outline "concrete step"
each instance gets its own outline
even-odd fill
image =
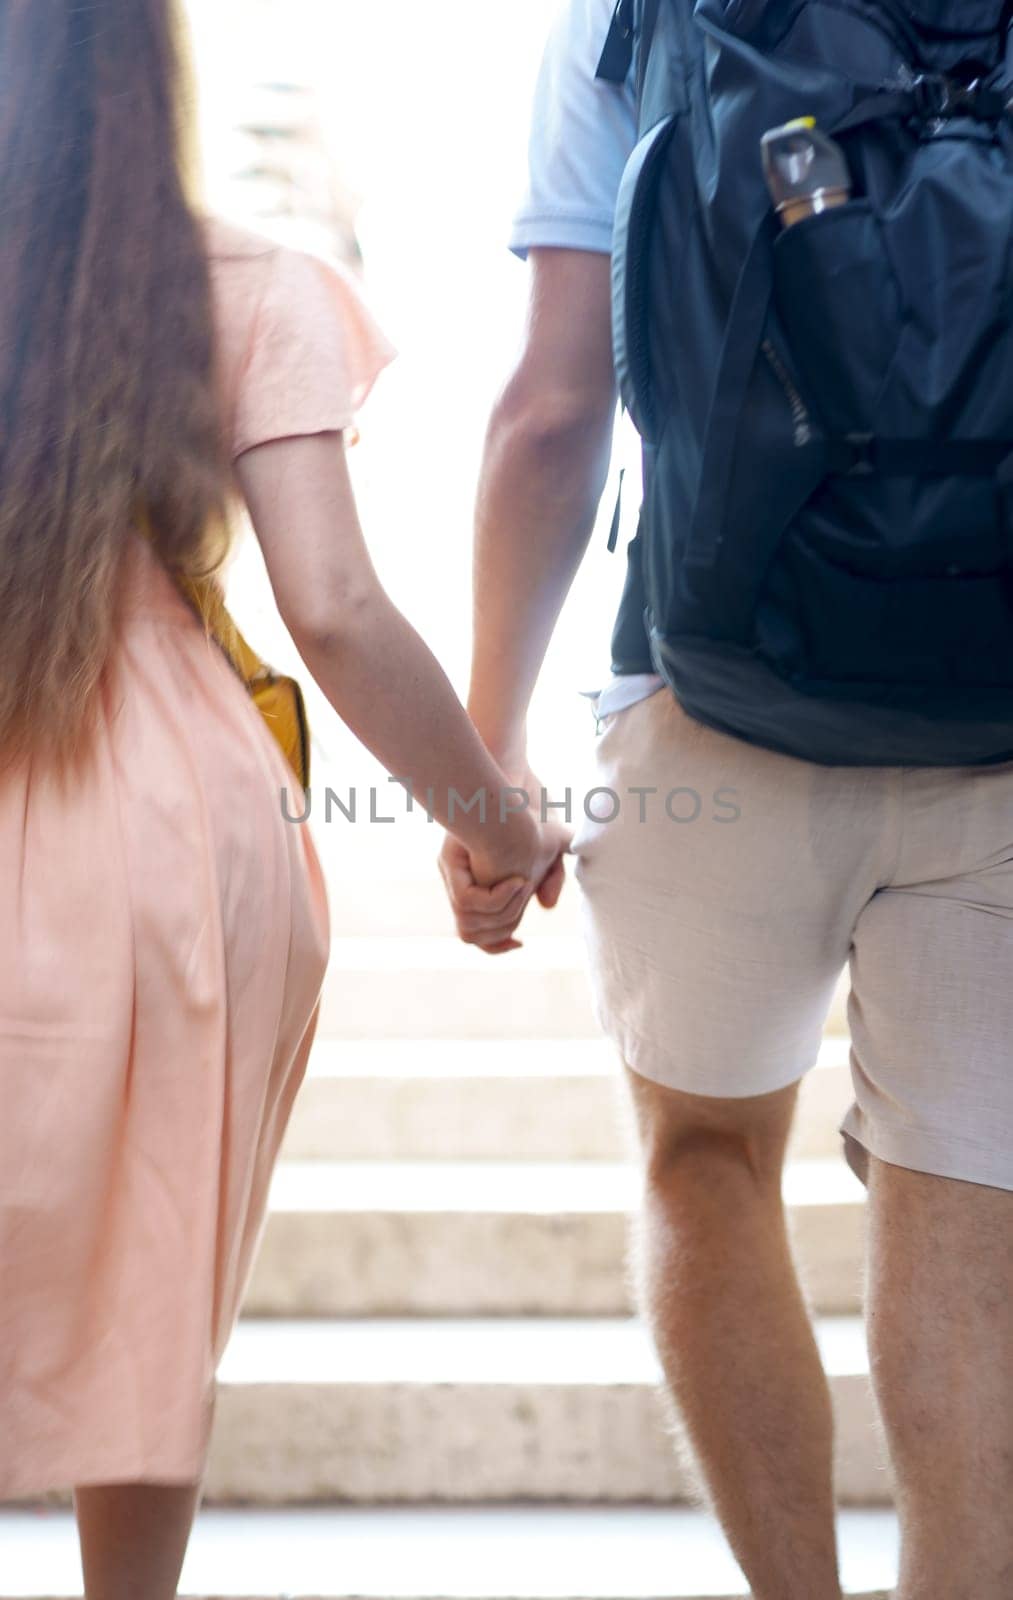
[[[491,958],[451,937],[337,937],[323,996],[320,1031],[323,1038],[438,1039],[573,1039],[598,1037],[581,939],[571,935],[533,935],[519,952]],[[826,1030],[839,1035],[845,1031],[846,977],[843,973]]]
[[[696,1489],[672,1442],[653,1348],[644,1327],[633,1320],[594,1321],[244,1322],[223,1363],[208,1488],[209,1502],[258,1504],[567,1501],[682,1502]],[[819,1324],[821,1347],[831,1380],[837,1419],[838,1494],[842,1505],[888,1504],[890,1486],[882,1463],[862,1326],[857,1319],[826,1319]]]
[[[650,1507],[513,1507],[454,1507],[208,1511],[199,1519],[183,1577],[183,1596],[332,1597],[336,1600],[649,1600],[745,1599],[745,1582],[712,1518],[697,1510]],[[73,1521],[66,1512],[0,1512],[0,1596],[36,1600],[41,1596],[80,1597],[82,1586]],[[883,1600],[897,1578],[897,1529],[889,1511],[843,1511],[837,1522],[846,1594]]]
[[[324,990],[320,1029],[323,1038],[597,1038],[581,941],[575,937],[558,936],[533,938],[513,954],[493,959],[451,937],[391,937],[338,938],[333,942],[331,964]]]
[[[323,1040],[314,1052],[310,1073],[296,1104],[284,1154],[290,1160],[620,1160],[634,1151],[620,1066],[610,1041],[589,1039],[517,1039]],[[803,1082],[791,1153],[804,1158],[829,1158],[840,1154],[839,1121],[852,1100],[847,1039],[829,1036],[824,1042],[819,1065]]]
[[[275,1176],[270,1215],[247,1302],[249,1312],[263,1316],[535,1316],[621,1315],[631,1307],[627,1268],[628,1218],[639,1207],[641,1180],[635,1165],[602,1163],[373,1163],[282,1163]],[[784,1183],[802,1274],[813,1304],[821,1311],[852,1313],[859,1309],[864,1238],[864,1190],[841,1160],[790,1163]]]

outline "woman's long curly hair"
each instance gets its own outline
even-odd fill
[[[184,117],[185,56],[174,0],[0,0],[0,765],[32,753],[66,759],[84,750],[93,732],[103,676],[114,647],[126,550],[141,507],[145,508],[157,552],[170,570],[192,576],[212,570],[224,555],[228,473],[221,446],[209,268],[203,226],[187,195]]]

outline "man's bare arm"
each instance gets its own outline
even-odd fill
[[[488,432],[478,500],[475,567],[474,650],[469,710],[487,744],[509,773],[520,774],[526,766],[526,713],[556,622],[588,544],[607,476],[615,418],[616,396],[611,338],[610,262],[608,256],[580,251],[540,249],[530,252],[531,292],[525,342],[519,361],[495,408]]]

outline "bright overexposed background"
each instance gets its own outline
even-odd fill
[[[362,517],[376,562],[393,597],[425,636],[463,694],[466,686],[470,640],[471,521],[482,442],[489,411],[517,349],[525,305],[526,269],[505,247],[511,219],[523,191],[534,79],[557,0],[443,0],[437,7],[414,0],[190,0],[201,98],[206,187],[211,206],[237,220],[272,231],[256,214],[256,188],[237,180],[245,155],[237,127],[256,119],[264,85],[281,82],[305,86],[338,182],[355,201],[368,298],[400,354],[367,403],[352,463]],[[599,686],[609,671],[608,643],[625,562],[605,549],[614,491],[610,484],[596,538],[552,649],[531,722],[533,755],[548,782],[581,786],[593,737],[590,710],[578,691]],[[429,870],[436,833],[406,822],[394,829],[339,822],[315,830],[330,872],[376,870],[390,876]],[[235,565],[229,593],[238,618],[257,646],[281,667],[294,665],[291,647],[275,617],[256,549],[248,539]],[[385,784],[385,777],[313,693],[317,787]]]

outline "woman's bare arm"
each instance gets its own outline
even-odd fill
[[[538,883],[558,853],[530,815],[511,811],[503,822],[498,797],[509,782],[486,749],[434,655],[388,597],[376,573],[361,530],[341,436],[324,434],[262,444],[240,456],[236,472],[264,555],[279,609],[307,666],[343,720],[391,773],[408,782],[420,796],[432,790],[434,815],[466,845],[477,868],[476,880],[486,885],[514,875]],[[484,789],[490,798],[485,824],[477,811],[449,810],[451,790],[467,798]]]

